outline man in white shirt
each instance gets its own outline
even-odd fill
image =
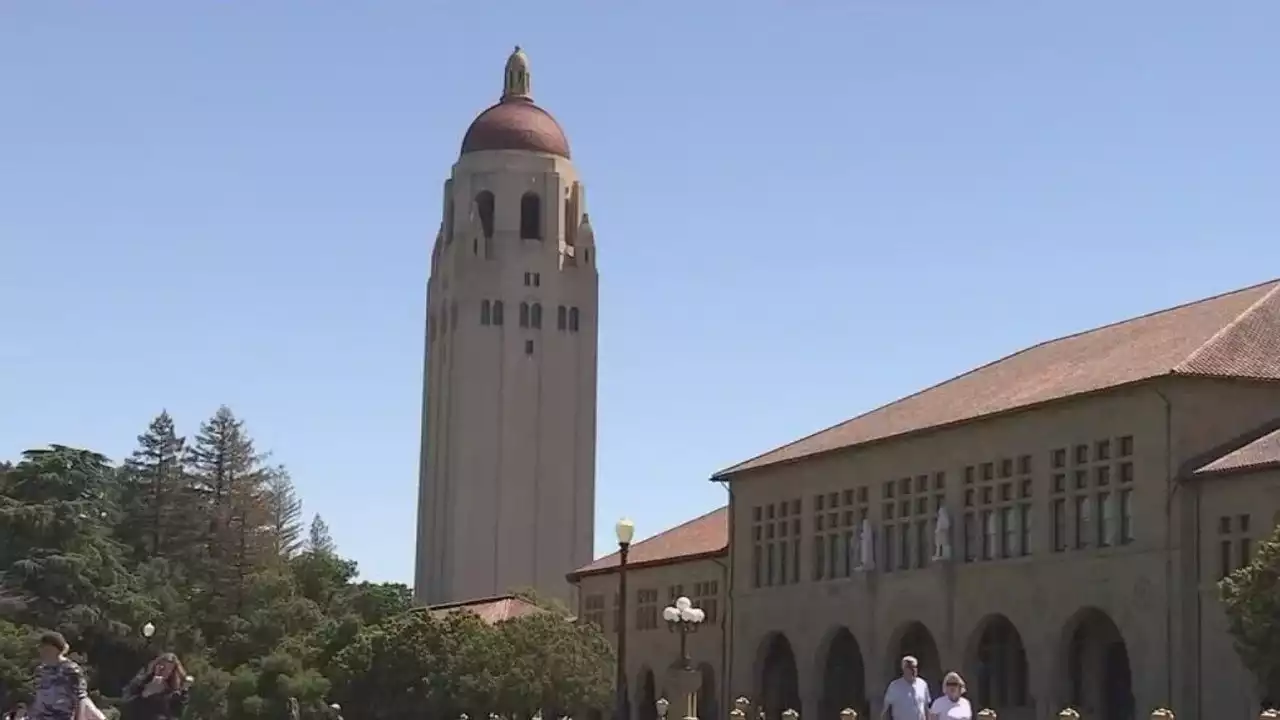
[[[931,700],[928,684],[918,674],[918,662],[916,658],[908,655],[901,659],[901,676],[890,682],[885,692],[881,720],[927,720],[927,715]]]

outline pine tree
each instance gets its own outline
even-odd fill
[[[283,466],[277,466],[270,471],[267,483],[267,499],[270,518],[272,539],[275,552],[283,558],[288,558],[297,554],[302,548],[302,501],[298,497],[290,476]]]
[[[164,557],[182,554],[191,547],[193,536],[192,527],[198,520],[184,464],[186,451],[185,439],[177,435],[173,418],[164,410],[137,439],[138,447],[124,465],[123,472],[122,508],[124,517],[118,533],[140,557]]]
[[[271,548],[267,542],[270,527],[266,485],[270,474],[262,466],[262,456],[258,454],[241,421],[224,405],[202,426],[194,444],[188,453],[188,468],[195,490],[202,497],[207,525],[204,538],[207,559],[205,578],[215,604],[219,601],[222,607],[208,609],[216,617],[218,613],[236,614],[242,609],[249,581],[264,564]]]
[[[307,552],[315,554],[336,554],[336,547],[327,524],[320,515],[315,514],[311,523],[307,545]]]

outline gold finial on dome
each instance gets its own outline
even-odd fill
[[[531,82],[528,57],[517,44],[506,62],[504,77],[503,101],[518,100],[531,100]]]

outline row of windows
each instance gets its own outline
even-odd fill
[[[635,591],[634,629],[639,630],[653,630],[660,626],[661,610],[659,599],[659,591],[655,588],[640,588]],[[582,603],[582,617],[585,622],[593,623],[605,630],[617,633],[620,623],[620,605],[618,593],[613,593],[613,610],[608,628],[605,623],[605,595],[595,594],[584,596]],[[714,579],[694,583],[688,596],[693,606],[702,609],[705,615],[704,623],[717,623],[718,617],[719,582]],[[667,604],[674,603],[677,598],[685,595],[684,585],[676,584],[667,587]]]
[[[801,499],[795,499],[755,507],[753,519],[753,587],[780,585],[800,583],[801,548]]]
[[[526,328],[541,329],[543,325],[543,309],[541,303],[520,302],[518,313],[519,327]],[[485,326],[503,326],[505,310],[503,301],[484,299],[480,305],[480,325]],[[580,328],[580,312],[578,308],[561,305],[557,307],[556,320],[557,329],[572,332],[578,332]]]
[[[1053,514],[1047,540],[1054,552],[1129,544],[1134,540],[1132,497],[1134,437],[1124,436],[1049,451],[1052,485],[1052,498],[1041,507]],[[1025,557],[1033,553],[1034,463],[1032,455],[1020,455],[963,467],[961,527],[946,532],[946,541],[959,544],[957,556],[967,563]],[[883,572],[924,568],[933,560],[939,509],[946,506],[947,472],[937,471],[883,482],[879,492],[880,527],[875,529],[874,559]],[[866,486],[813,495],[808,543],[811,578],[816,581],[851,576],[860,563],[861,524],[869,518],[870,489]],[[801,499],[757,506],[752,510],[753,584],[757,587],[799,583],[801,556]]]

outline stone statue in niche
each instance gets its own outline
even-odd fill
[[[932,559],[936,561],[950,560],[952,550],[950,536],[951,523],[946,507],[939,507],[936,518],[934,533],[934,553]]]
[[[857,569],[860,571],[869,571],[875,569],[874,552],[874,534],[869,519],[862,520],[858,541],[858,550],[859,564]]]

